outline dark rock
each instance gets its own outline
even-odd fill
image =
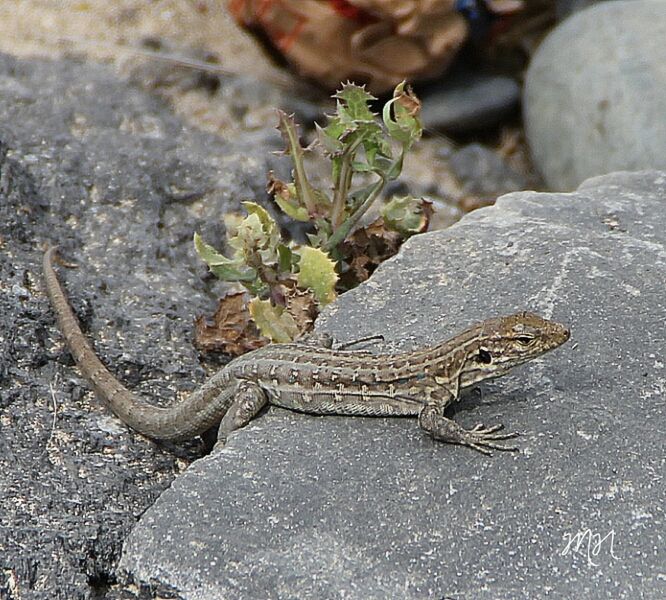
[[[171,482],[178,470],[202,453],[200,443],[167,449],[130,432],[92,396],[71,365],[44,294],[41,279],[41,256],[44,244],[60,244],[66,259],[79,263],[80,269],[61,269],[73,302],[104,361],[128,384],[149,397],[173,401],[177,389],[190,389],[207,376],[191,343],[193,317],[214,307],[211,289],[200,279],[207,269],[192,251],[192,231],[201,230],[212,243],[221,243],[221,216],[249,197],[264,198],[265,172],[271,167],[278,134],[244,136],[229,142],[184,126],[163,103],[118,80],[108,69],[65,61],[17,60],[0,54],[0,308],[0,516],[0,598],[88,599],[129,597],[124,590],[109,590],[122,542],[137,518]]]
[[[408,349],[435,342],[484,317],[528,309],[570,325],[573,337],[565,346],[470,394],[453,411],[463,425],[504,423],[508,429],[521,432],[519,453],[488,458],[464,448],[437,444],[420,432],[414,419],[320,417],[273,409],[231,437],[225,449],[197,462],[145,513],[124,547],[121,567],[137,580],[171,586],[184,598],[334,598],[373,599],[472,598],[482,600],[535,599],[546,595],[558,598],[662,599],[666,593],[662,547],[665,527],[663,472],[666,449],[663,365],[666,262],[666,172],[619,173],[588,181],[574,194],[513,193],[500,199],[495,207],[476,211],[448,230],[411,238],[397,257],[381,265],[370,282],[345,295],[326,311],[318,325],[343,341],[382,332],[386,337],[385,350]]]
[[[556,7],[556,12],[558,19],[563,19],[574,12],[579,11],[600,1],[601,0],[557,0]]]
[[[423,105],[421,114],[424,126],[428,128],[442,130],[452,133],[462,133],[496,126],[504,119],[516,111],[520,98],[520,88],[516,81],[508,77],[475,73],[469,70],[458,69],[437,84],[425,89],[421,92]]]
[[[527,72],[524,100],[526,134],[536,164],[551,188],[569,190],[588,177],[614,171],[666,167],[666,72],[663,67],[666,61],[666,3],[647,0],[600,2],[574,15],[553,30],[537,51]]]

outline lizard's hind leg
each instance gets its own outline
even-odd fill
[[[254,382],[246,381],[241,381],[236,385],[235,397],[229,409],[221,420],[219,427],[217,441],[213,449],[219,449],[224,446],[230,433],[246,425],[253,417],[257,415],[268,402],[268,398],[262,388]]]

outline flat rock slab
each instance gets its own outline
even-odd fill
[[[506,429],[520,431],[520,453],[487,457],[468,449],[435,443],[419,431],[414,419],[319,417],[273,409],[231,437],[225,449],[193,464],[142,517],[125,544],[120,567],[130,577],[188,599],[239,598],[469,599],[598,598],[666,598],[665,517],[666,427],[665,422],[666,266],[666,172],[616,173],[587,181],[573,194],[514,193],[503,197],[495,207],[476,211],[448,230],[413,238],[396,258],[384,264],[369,283],[342,297],[318,324],[343,340],[381,332],[386,338],[384,350],[410,349],[441,339],[484,317],[527,309],[569,324],[573,337],[565,346],[468,395],[456,408],[456,419],[464,425],[505,423]]]

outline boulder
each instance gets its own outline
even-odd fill
[[[613,171],[666,167],[666,43],[666,3],[660,0],[630,0],[599,3],[571,16],[551,32],[533,57],[527,73],[523,101],[526,132],[535,163],[552,189],[572,190],[586,178]]]

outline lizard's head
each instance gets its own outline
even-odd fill
[[[533,313],[521,312],[510,316],[487,320],[481,325],[461,375],[461,383],[466,386],[487,379],[502,375],[511,369],[559,346],[569,339],[570,333],[566,327],[556,322],[547,320]]]

